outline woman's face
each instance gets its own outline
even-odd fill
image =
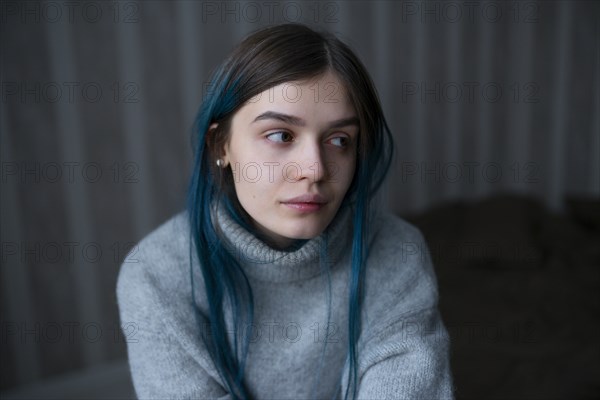
[[[359,124],[357,115],[339,79],[331,71],[313,80],[298,82],[288,82],[266,90],[249,101],[236,112],[232,120],[229,140],[224,149],[224,160],[227,167],[231,168],[238,200],[247,213],[252,217],[255,227],[269,239],[273,247],[286,248],[296,239],[311,239],[322,233],[334,217],[351,183],[355,169]]]

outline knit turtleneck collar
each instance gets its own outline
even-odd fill
[[[320,259],[324,260],[329,268],[336,264],[343,256],[344,250],[350,249],[352,228],[350,207],[346,206],[340,209],[326,230],[318,237],[308,240],[299,249],[292,251],[285,251],[274,249],[249,232],[230,217],[222,206],[217,209],[217,222],[226,239],[225,244],[234,255],[244,270],[248,277],[261,281],[284,283],[308,279],[317,275],[321,272]],[[327,243],[326,253],[323,252],[325,243]]]

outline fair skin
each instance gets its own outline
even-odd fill
[[[312,239],[322,233],[334,218],[351,183],[356,165],[356,152],[358,137],[358,121],[356,113],[345,92],[344,87],[336,75],[329,71],[321,76],[307,81],[284,83],[257,95],[238,110],[232,119],[229,139],[223,150],[224,166],[232,169],[236,194],[241,205],[252,218],[255,228],[266,238],[272,247],[283,249],[290,246],[297,239]]]

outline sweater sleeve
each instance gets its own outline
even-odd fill
[[[358,399],[453,399],[451,379],[448,357],[448,336],[436,309],[427,309],[399,320],[386,329],[390,334],[383,333],[369,342],[363,349],[364,354],[360,368],[362,372],[358,393]]]
[[[449,361],[449,337],[438,309],[438,296],[437,283],[428,247],[420,231],[403,220],[391,220],[395,222],[385,224],[372,246],[376,256],[367,272],[366,299],[363,320],[363,328],[358,348],[359,353],[357,399],[453,399],[453,387]]]
[[[230,400],[231,398],[223,387],[202,341],[198,336],[200,320],[197,324],[189,321],[194,314],[190,302],[176,296],[183,291],[177,289],[181,283],[173,280],[172,276],[177,275],[176,265],[159,247],[147,242],[140,244],[135,262],[125,262],[121,267],[117,284],[117,296],[122,328],[126,338],[129,363],[135,392],[139,399],[158,399],[185,398]]]
[[[173,342],[172,336],[144,332],[139,335],[136,343],[128,343],[128,353],[131,372],[135,390],[138,399],[178,399],[183,398],[228,400],[232,399],[220,385],[199,366],[188,352],[178,344]]]

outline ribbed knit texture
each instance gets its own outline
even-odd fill
[[[288,252],[272,249],[233,221],[224,212],[219,212],[218,225],[226,236],[225,244],[238,258],[251,283],[255,304],[255,318],[252,326],[240,326],[240,337],[248,328],[252,333],[245,380],[254,399],[320,399],[343,398],[347,381],[348,289],[350,263],[351,209],[342,209],[322,236],[307,241],[299,250]],[[391,214],[375,218],[371,227],[370,254],[367,265],[365,302],[362,315],[363,327],[359,344],[359,399],[448,399],[453,397],[448,355],[448,336],[437,311],[437,286],[428,250],[419,230]],[[203,291],[204,284],[196,258],[193,270],[196,292],[196,305],[201,315],[201,322],[194,317],[189,270],[189,226],[184,212],[169,220],[141,241],[124,261],[118,278],[117,295],[135,391],[140,399],[157,398],[230,399],[202,340],[201,331],[208,328],[208,303]],[[331,284],[331,308],[328,326],[328,276]],[[329,244],[325,262],[320,262],[324,240]],[[226,313],[230,340],[233,336],[230,316]],[[323,273],[322,266],[329,268],[329,274]],[[324,364],[320,364],[325,344]]]
[[[351,224],[349,208],[342,209],[330,225],[325,234],[307,242],[298,250],[291,252],[277,250],[270,247],[232,220],[222,208],[217,211],[218,223],[227,239],[227,245],[232,253],[236,255],[247,275],[261,281],[284,283],[308,279],[315,276],[321,272],[320,260],[322,255],[321,249],[327,237],[328,244],[326,260],[330,266],[340,259],[343,251],[348,248],[351,238]]]

